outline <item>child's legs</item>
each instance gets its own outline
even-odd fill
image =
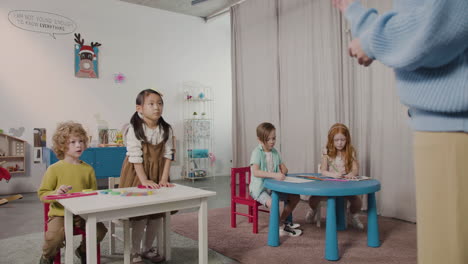
[[[414,156],[416,187],[417,231],[418,255],[418,263],[425,264],[445,263],[462,264],[468,263],[468,200],[465,193],[468,188],[468,133],[444,133],[414,132]]]
[[[56,254],[58,249],[64,246],[65,233],[64,230],[64,217],[58,217],[57,216],[49,218],[47,233],[46,231],[45,236],[45,240],[43,246],[43,256],[46,258],[53,258]]]
[[[147,224],[145,234],[146,232],[143,251],[148,251],[153,245],[153,243],[157,234],[158,229],[158,223],[160,219],[165,215],[163,214],[156,214],[149,216],[148,222]],[[162,241],[157,241],[158,245],[158,248],[161,243],[165,243]]]
[[[287,202],[283,209],[283,210],[280,217],[280,222],[285,222],[286,218],[290,215],[300,201],[300,196],[296,194],[292,194],[280,193],[279,192],[280,200],[286,200]]]
[[[314,210],[315,211],[316,211],[318,206],[321,201],[326,199],[326,197],[318,196],[310,196],[309,200],[308,201],[310,208]]]
[[[104,238],[108,230],[107,229],[103,223],[99,222],[96,225],[96,231],[97,243],[100,243]],[[76,226],[83,230],[86,230],[86,221],[82,218],[79,216],[74,216],[74,226]],[[86,249],[86,243],[85,239],[82,239],[80,246],[80,251],[85,253]]]
[[[350,212],[351,214],[355,214],[360,212],[362,207],[362,201],[359,196],[355,195],[356,196],[346,196],[346,198],[350,203]]]
[[[259,197],[253,197],[256,201],[265,206],[268,208],[271,208],[271,205],[272,199],[270,195],[267,191],[263,191],[257,196]]]
[[[147,226],[148,219],[145,217],[136,217],[130,219],[131,221],[131,226],[132,230],[131,235],[132,233],[132,238],[131,253],[134,254],[140,254],[141,252],[141,245],[142,239],[145,233],[144,231],[146,226]]]

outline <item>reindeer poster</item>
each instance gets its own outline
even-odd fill
[[[85,45],[84,37],[82,40],[80,33],[76,34],[75,32],[75,40],[76,44],[75,45],[75,76],[81,78],[98,78],[98,54],[99,50],[98,47],[102,45],[97,42],[91,42],[90,45]]]

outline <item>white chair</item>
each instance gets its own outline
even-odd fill
[[[109,247],[110,255],[116,255],[116,239],[123,242],[124,246],[124,264],[130,264],[131,242],[131,228],[130,221],[127,217],[122,219],[114,219],[109,222]],[[170,217],[170,213],[168,212],[161,218],[157,219],[158,223],[157,233],[156,237],[158,242],[158,252],[164,256],[166,260],[170,260],[170,245],[168,244],[169,240],[166,241],[164,237],[166,233],[170,236],[170,233],[163,230],[169,230],[169,219],[166,217]],[[114,189],[118,185],[120,181],[120,177],[108,177],[108,189]],[[123,226],[123,238],[118,236],[115,231],[116,225]]]

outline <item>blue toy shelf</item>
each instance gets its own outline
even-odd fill
[[[100,148],[89,148],[84,151],[80,159],[85,162],[89,164],[94,168],[97,179],[105,179],[111,177],[120,177],[121,167],[126,155],[126,147],[104,147]],[[58,161],[58,159],[55,154],[52,150],[48,148],[44,148],[44,156],[45,162],[47,167],[54,163]]]

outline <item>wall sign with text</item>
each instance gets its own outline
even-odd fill
[[[33,32],[48,34],[55,39],[55,35],[62,35],[69,34],[75,31],[77,27],[76,23],[69,18],[56,14],[47,12],[27,10],[14,10],[9,12],[8,17],[11,24],[21,29]]]

